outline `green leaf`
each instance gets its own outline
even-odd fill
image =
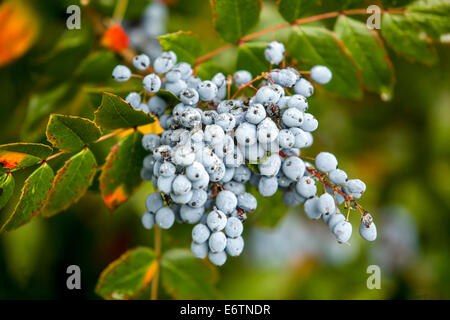
[[[201,43],[199,38],[195,36],[190,32],[179,31],[177,32],[168,34],[161,36],[157,38],[159,41],[163,50],[168,51],[173,50],[177,55],[177,61],[182,62],[186,62],[193,65],[196,59],[200,54],[201,48]]]
[[[3,172],[0,177],[0,209],[4,207],[7,203],[11,197],[14,191],[15,183],[14,177],[13,177],[11,173],[4,174]]]
[[[129,93],[133,91],[138,92],[142,89],[142,79],[136,78],[132,78],[128,81],[124,82],[110,82],[105,86],[83,86],[82,88],[84,93],[86,93],[88,97],[90,102],[94,108],[97,108],[101,103],[104,93],[111,93],[125,98]]]
[[[209,61],[206,61],[198,66],[197,71],[197,76],[201,78],[202,79],[210,79],[216,74],[221,72],[224,74],[228,74],[228,72],[222,67],[213,62]]]
[[[102,169],[100,177],[100,188],[103,200],[110,210],[113,211],[119,206],[127,200],[141,183],[140,172],[143,160],[146,155],[146,151],[142,148],[142,141],[143,133],[136,131],[121,140],[120,142],[113,146]]]
[[[261,5],[261,0],[211,0],[211,3],[213,11],[215,28],[223,39],[228,42],[235,43],[241,38],[248,33],[249,30],[256,25],[259,19],[262,3]]]
[[[291,22],[311,12],[311,9],[318,5],[319,0],[278,0],[278,9],[280,13],[286,21]]]
[[[314,65],[323,65],[328,67],[333,73],[333,77],[331,81],[323,86],[328,90],[345,97],[358,98],[362,95],[360,84],[358,67],[351,58],[343,43],[330,31],[321,27],[295,27],[288,43],[288,49],[291,55],[298,60],[301,69],[307,70]]]
[[[48,164],[44,163],[28,177],[24,184],[20,198],[12,214],[8,218],[4,224],[0,229],[0,232],[6,231],[10,231],[22,226],[38,215],[43,206],[48,193],[49,192],[54,175],[52,168]]]
[[[284,203],[282,199],[282,193],[278,192],[272,197],[265,197],[259,196],[256,190],[252,193],[257,195],[258,207],[254,214],[254,218],[251,219],[256,224],[262,227],[272,228],[276,226],[281,219],[286,215],[288,211],[288,207]]]
[[[0,168],[3,168],[3,170],[13,171],[32,166],[37,164],[51,155],[52,151],[51,147],[43,144],[35,143],[12,143],[10,144],[0,145]]]
[[[119,62],[115,55],[112,51],[106,50],[100,50],[92,53],[83,60],[77,69],[75,73],[77,80],[85,82],[96,83],[111,79],[112,70]]]
[[[148,114],[140,110],[136,110],[129,104],[120,97],[110,93],[103,93],[101,106],[94,113],[95,117],[94,122],[102,128],[109,129],[132,128],[154,122],[154,118]]]
[[[378,36],[377,31],[370,31],[363,22],[344,16],[340,16],[337,21],[335,27],[335,31],[337,35],[342,41],[361,70],[362,82],[367,88],[380,94],[387,100],[391,95],[394,83],[394,76],[392,64],[385,49],[382,41]]]
[[[437,40],[444,34],[450,33],[450,1],[434,0],[415,1],[407,8],[406,16],[412,21],[418,25],[432,38]]]
[[[242,69],[247,70],[255,77],[259,75],[263,72],[267,72],[270,68],[270,64],[265,58],[264,53],[267,43],[256,42],[252,42],[241,46],[239,46],[238,52],[237,65],[237,69],[240,70]]]
[[[398,54],[411,61],[417,61],[426,64],[433,64],[438,60],[435,52],[425,35],[421,33],[417,25],[412,22],[408,17],[394,14],[385,13],[382,18],[381,31],[388,44]]]
[[[53,146],[63,151],[79,151],[79,150],[100,138],[101,134],[100,130],[94,122],[88,119],[75,116],[52,114],[48,123],[46,133],[48,141],[52,143]]]
[[[164,100],[168,105],[169,106],[174,106],[179,103],[181,102],[179,98],[176,95],[169,91],[161,89],[156,94],[156,95]]]
[[[153,278],[159,266],[154,252],[151,248],[139,247],[128,251],[119,258],[113,262],[101,273],[95,289],[96,293],[106,299],[115,299],[119,300],[126,299],[131,299],[136,296],[144,289],[145,289]]]
[[[415,0],[383,0],[381,1],[384,8],[390,8],[401,7],[406,5],[414,1]]]
[[[65,210],[78,201],[85,193],[88,188],[91,184],[96,172],[97,163],[94,156],[90,150],[86,148],[73,156],[67,161],[65,163],[63,167],[59,169],[53,181],[47,197],[45,206],[42,212],[43,217],[49,217]]]
[[[163,255],[161,263],[161,278],[163,286],[170,295],[177,299],[211,299],[217,297],[217,292],[213,285],[215,274],[213,269],[203,261],[195,258],[189,250],[181,249],[171,249]]]

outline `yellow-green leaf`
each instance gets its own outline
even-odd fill
[[[47,164],[45,163],[30,175],[23,186],[21,196],[13,212],[9,217],[1,228],[0,232],[5,231],[10,231],[22,226],[38,215],[43,206],[52,182],[54,175],[52,168]]]
[[[158,269],[159,265],[153,250],[145,247],[139,247],[128,251],[119,258],[113,262],[101,273],[95,289],[96,293],[106,299],[122,300],[127,299],[131,299],[137,296],[141,291],[147,287]]]
[[[59,169],[53,181],[47,197],[45,206],[41,213],[45,217],[49,217],[67,209],[69,207],[78,201],[85,193],[88,188],[91,184],[96,172],[97,163],[94,156],[90,150],[86,148],[76,154],[66,161],[63,167]]]
[[[51,147],[43,144],[35,143],[12,143],[10,144],[0,145],[0,169],[3,169],[5,171],[12,171],[35,165],[46,158],[51,155],[52,151]]]
[[[13,177],[11,173],[2,173],[0,177],[0,209],[4,207],[7,203],[11,197],[14,191],[15,183],[14,177]]]
[[[154,122],[154,118],[142,111],[134,109],[131,105],[126,102],[120,97],[110,93],[103,93],[101,106],[95,111],[95,123],[101,127],[107,129],[111,129],[113,130],[123,128],[131,128],[147,124]]]
[[[142,148],[142,141],[143,133],[136,131],[121,140],[120,142],[113,146],[102,169],[102,172],[99,179],[102,196],[105,203],[112,212],[119,206],[127,200],[141,183],[140,172],[143,160],[146,155],[146,151]]]
[[[54,147],[64,151],[77,151],[97,140],[101,135],[101,131],[94,122],[88,119],[75,116],[52,114],[48,123],[46,133],[48,141],[51,142]]]

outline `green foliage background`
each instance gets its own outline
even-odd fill
[[[213,270],[217,292],[201,291],[201,298],[298,299],[446,299],[450,298],[449,256],[450,230],[450,107],[450,52],[447,45],[437,45],[438,62],[432,66],[409,62],[390,52],[396,78],[391,101],[382,101],[379,95],[365,91],[359,100],[342,98],[319,87],[309,106],[320,123],[313,147],[306,152],[312,156],[323,149],[337,154],[341,166],[353,177],[361,178],[369,186],[362,202],[372,213],[377,222],[397,213],[385,207],[400,206],[406,209],[417,227],[419,244],[414,256],[405,266],[384,273],[382,264],[382,290],[367,290],[367,265],[382,263],[370,255],[373,246],[383,246],[383,230],[379,229],[379,242],[375,244],[360,242],[356,233],[357,217],[353,218],[356,256],[343,264],[331,264],[313,254],[298,256],[294,252],[289,262],[277,266],[252,259],[249,247],[240,259],[230,259],[219,271]],[[71,297],[98,299],[94,289],[101,271],[128,249],[138,246],[153,246],[153,231],[144,230],[140,223],[145,197],[152,187],[147,183],[111,216],[93,184],[83,199],[65,212],[50,219],[35,219],[21,229],[0,235],[0,299],[49,299]],[[26,55],[9,65],[0,68],[0,144],[18,141],[45,142],[45,127],[50,113],[77,115],[94,119],[94,111],[100,104],[102,90],[124,95],[139,83],[132,82],[118,85],[110,81],[111,67],[118,63],[119,57],[100,48],[93,34],[92,26],[83,18],[82,30],[67,32],[65,28],[65,8],[71,1],[29,1],[42,22],[39,39]],[[214,30],[209,2],[205,0],[180,1],[170,6],[169,31],[189,30],[200,36],[205,54],[223,44]],[[266,229],[274,220],[265,218],[270,214],[282,220],[286,213],[280,209],[279,200],[262,202],[258,211],[246,225],[246,233],[250,235],[256,227]],[[163,251],[173,247],[189,247],[190,226],[177,225],[169,231],[163,232]],[[284,22],[273,1],[264,1],[264,7],[256,31]],[[65,288],[66,268],[72,264],[80,265],[82,272],[82,291],[70,292]],[[230,49],[214,59],[226,71],[234,72],[237,49]],[[105,158],[114,140],[92,148],[97,160]],[[262,37],[257,40],[287,40],[290,33],[285,30]],[[313,228],[313,223],[305,219],[302,208],[290,212],[307,228]],[[16,196],[20,196],[19,187],[32,171],[16,173]],[[172,298],[171,289],[161,288],[160,298]],[[349,8],[364,7],[364,1],[349,1]],[[9,204],[0,214],[0,222],[5,220]],[[214,67],[208,62],[199,73]],[[58,160],[60,167],[69,156]],[[150,295],[147,291],[142,293],[142,299]],[[105,54],[98,61],[98,51]],[[313,238],[304,241],[317,241]]]

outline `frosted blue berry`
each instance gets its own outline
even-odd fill
[[[300,127],[303,121],[303,112],[296,108],[289,108],[283,113],[282,118],[282,122],[288,127]]]
[[[317,192],[317,188],[315,182],[312,177],[304,176],[302,177],[301,177],[299,182],[296,185],[296,191],[302,196],[306,198],[309,198],[314,196]]]
[[[236,238],[228,238],[227,240],[226,249],[226,253],[231,256],[234,257],[238,256],[242,253],[244,246],[244,241],[242,237],[240,236]]]
[[[225,190],[218,192],[216,199],[216,205],[218,209],[226,214],[231,214],[236,207],[237,205],[237,199],[234,193],[230,191],[226,190]]]
[[[245,70],[240,70],[235,72],[233,78],[237,86],[239,87],[248,83],[253,79],[252,75],[249,71]]]
[[[136,92],[132,92],[128,94],[125,100],[127,102],[134,108],[137,109],[141,103],[141,96]]]
[[[206,203],[208,196],[206,192],[207,191],[196,189],[194,191],[193,189],[193,194],[188,204],[192,207],[197,208],[204,206],[205,202]]]
[[[167,57],[159,56],[161,57],[156,58],[153,64],[153,68],[156,73],[160,74],[164,74],[171,70],[172,69],[174,65],[174,61],[171,59]]]
[[[307,80],[303,78],[300,78],[297,82],[294,87],[294,90],[296,94],[299,94],[307,98],[308,98],[314,94],[314,88],[311,83]]]
[[[224,230],[226,235],[231,238],[235,238],[241,236],[241,235],[243,231],[243,224],[241,220],[236,217],[231,217],[227,219],[227,224]]]
[[[336,169],[329,172],[329,178],[332,183],[339,185],[344,185],[348,180],[346,172],[340,169]]]
[[[206,221],[209,228],[214,232],[223,230],[225,227],[227,222],[227,218],[225,214],[221,211],[217,210],[214,210],[208,214],[207,219]]]
[[[248,109],[245,115],[245,119],[249,122],[256,125],[258,124],[266,118],[266,112],[264,106],[261,104],[252,104]]]
[[[141,54],[134,57],[132,62],[135,68],[139,70],[146,70],[150,65],[150,59],[147,55],[143,54]]]
[[[260,194],[264,197],[269,197],[274,195],[278,189],[278,182],[276,177],[268,177],[264,176],[260,178],[258,186],[258,190]]]
[[[160,193],[159,192],[155,192],[150,194],[149,194],[146,199],[145,204],[147,211],[151,213],[156,213],[163,205],[163,200]]]
[[[165,85],[165,89],[168,91],[172,92],[174,95],[179,96],[183,89],[187,88],[187,85],[185,81],[183,80],[177,80],[179,81],[171,82],[166,82]]]
[[[332,232],[333,232],[339,242],[345,243],[349,240],[352,234],[352,224],[347,221],[343,221],[341,222],[340,222],[334,227]]]
[[[210,250],[215,253],[219,252],[224,251],[227,244],[227,239],[224,233],[220,231],[218,232],[213,232],[210,237],[208,242]]]
[[[117,65],[113,70],[113,71],[112,75],[114,80],[118,82],[124,82],[129,80],[131,76],[131,72],[129,68],[123,65]]]
[[[194,89],[190,88],[184,88],[180,93],[180,100],[186,105],[195,105],[197,104],[199,100],[199,96],[198,92]]]
[[[292,156],[294,157],[289,157],[285,159],[282,165],[282,170],[285,176],[292,180],[297,181],[299,181],[302,176],[304,175],[305,169],[305,164],[300,158]]]
[[[194,208],[188,205],[184,204],[183,204],[180,209],[180,216],[183,221],[189,224],[193,224],[199,222],[204,212],[204,208],[202,207]]]
[[[319,65],[315,65],[310,71],[310,73],[311,79],[317,83],[321,84],[325,84],[329,82],[332,78],[332,72],[325,66]]]
[[[149,112],[154,115],[158,117],[161,117],[164,113],[166,110],[167,104],[164,99],[161,98],[157,96],[154,96],[149,99],[148,104]]]
[[[274,40],[267,45],[264,53],[265,55],[266,60],[270,62],[272,64],[279,64],[283,60],[285,52],[285,48],[283,44]]]
[[[145,90],[151,93],[155,93],[159,91],[161,87],[161,79],[155,74],[150,74],[146,76],[145,76],[143,80],[143,85]]]
[[[221,266],[224,265],[227,259],[227,254],[223,251],[216,253],[215,253],[211,251],[208,253],[208,257],[210,261],[210,262],[217,266]]]
[[[375,223],[372,222],[369,226],[368,226],[363,223],[360,224],[359,228],[359,232],[362,238],[366,240],[371,242],[376,240],[377,236],[377,231]]]
[[[155,217],[155,221],[159,226],[160,228],[165,229],[169,229],[174,223],[175,219],[175,215],[173,211],[170,208],[166,207],[161,207],[156,213]]]
[[[278,135],[278,142],[280,147],[283,148],[290,148],[294,146],[295,141],[295,137],[293,133],[289,130],[288,129],[284,129],[280,131]]]
[[[209,101],[213,99],[217,96],[218,90],[217,86],[211,81],[202,81],[198,86],[198,92],[201,100],[204,101]]]
[[[328,152],[321,152],[316,156],[315,160],[315,164],[317,169],[324,172],[330,172],[336,169],[338,165],[338,161],[334,155]]]
[[[245,192],[238,196],[238,207],[247,212],[250,212],[256,209],[257,205],[257,201],[255,197],[252,194]]]
[[[201,243],[206,242],[209,238],[211,233],[208,227],[204,224],[196,224],[192,230],[192,238],[195,243]]]
[[[317,197],[312,197],[314,198],[307,199],[304,204],[304,206],[305,214],[311,219],[318,219],[322,216],[322,212],[319,209],[319,198]]]
[[[145,212],[147,213],[144,213],[141,219],[142,225],[143,225],[145,229],[150,229],[154,226],[155,220],[155,215],[149,212]]]
[[[200,244],[193,242],[191,244],[191,250],[193,254],[196,258],[203,259],[208,255],[209,249],[207,242],[199,243]]]
[[[305,97],[301,95],[297,94],[296,94],[292,96],[291,96],[288,102],[288,106],[291,108],[295,108],[303,112],[305,112],[308,108],[308,103]]]
[[[328,193],[323,193],[319,198],[318,206],[319,210],[322,214],[332,214],[336,212],[336,205],[333,196]]]

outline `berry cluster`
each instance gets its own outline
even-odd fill
[[[302,160],[301,150],[310,147],[313,143],[312,132],[318,128],[318,121],[308,110],[308,99],[314,92],[314,86],[294,68],[274,69],[255,78],[246,70],[237,71],[232,78],[219,73],[210,80],[202,80],[193,74],[192,66],[184,62],[178,62],[175,52],[164,52],[151,63],[147,55],[136,56],[132,63],[137,70],[154,70],[143,78],[143,87],[150,98],[144,102],[139,93],[131,92],[125,100],[134,108],[150,113],[158,118],[164,132],[159,135],[147,133],[142,140],[143,146],[150,154],[143,160],[142,179],[152,181],[159,191],[150,194],[146,200],[146,212],[142,218],[143,225],[150,230],[155,223],[163,229],[169,229],[175,221],[193,224],[191,249],[196,257],[201,258],[208,256],[211,262],[219,266],[224,264],[228,256],[240,256],[244,246],[242,235],[244,222],[248,214],[257,208],[257,199],[245,189],[247,184],[255,186],[262,197],[272,197],[278,190],[284,192],[283,200],[287,206],[304,205],[306,215],[312,219],[323,218],[338,241],[344,243],[350,239],[352,226],[341,212],[338,206],[343,204],[349,210],[358,209],[362,214],[360,233],[365,240],[373,241],[376,237],[376,228],[371,217],[356,201],[365,191],[365,183],[358,179],[348,179],[345,172],[338,168],[337,158],[329,152],[321,152],[315,159],[314,165]],[[270,42],[265,51],[265,57],[272,64],[280,64],[285,57],[284,45],[278,42]],[[314,66],[309,73],[314,83],[325,84],[331,80],[333,74],[325,66]],[[181,102],[168,111],[166,101],[154,94],[162,89],[172,92]],[[118,65],[112,73],[116,81],[126,81],[133,75],[126,66]],[[251,98],[240,97],[244,89],[257,91]],[[235,94],[229,98],[233,81],[236,86]],[[322,195],[318,195],[317,184],[322,185]]]

